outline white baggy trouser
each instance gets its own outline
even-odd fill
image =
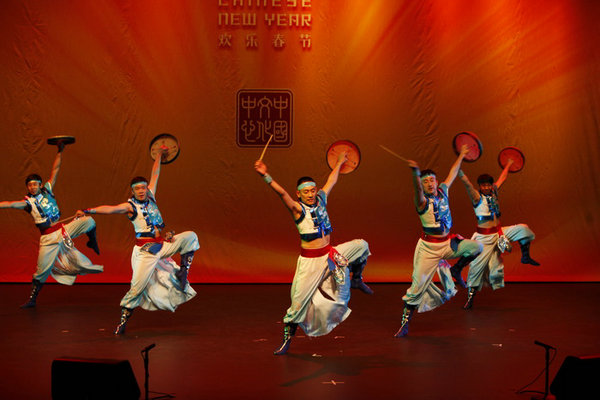
[[[350,279],[348,266],[343,268],[344,281],[339,285],[332,275],[327,277],[329,270],[327,261],[328,254],[320,256],[312,258],[299,256],[291,290],[291,305],[288,309],[283,320],[284,323],[298,323],[308,336],[321,336],[327,334],[348,317],[351,311],[348,306],[350,298]],[[354,263],[364,263],[370,254],[367,242],[361,239],[356,239],[333,247],[338,252],[347,259],[350,266]]]
[[[160,250],[155,254],[142,250],[141,246],[134,246],[132,253],[131,263],[133,271],[130,290],[125,295],[120,303],[121,307],[132,309],[139,306],[147,310],[165,310],[174,311],[181,304],[193,298],[196,294],[195,290],[186,281],[185,288],[182,288],[175,274],[181,267],[170,257],[178,253],[184,254],[200,249],[197,235],[193,232],[187,231],[174,236],[170,242],[163,242]]]
[[[403,297],[405,303],[412,306],[417,306],[418,313],[429,311],[439,306],[454,296],[457,292],[449,269],[449,264],[443,260],[478,254],[482,249],[483,245],[475,240],[462,239],[454,251],[451,246],[451,237],[442,242],[433,242],[420,239],[416,245],[413,262],[412,284]],[[433,281],[436,271],[439,275],[443,290],[438,287]]]
[[[83,217],[74,220],[55,231],[41,236],[37,263],[37,268],[32,278],[44,283],[50,275],[59,283],[67,285],[72,285],[75,281],[77,275],[82,275],[92,273],[99,273],[103,272],[103,266],[99,265],[95,265],[82,253],[76,249],[73,243],[69,243],[69,238],[73,239],[89,231],[95,227],[95,221],[90,217]],[[62,236],[64,228],[66,235]]]
[[[483,250],[470,264],[467,280],[468,287],[473,287],[481,290],[484,284],[488,284],[495,290],[504,287],[504,266],[501,253],[497,245],[499,237],[499,233],[483,234],[475,232],[472,237],[473,240],[480,241],[483,245]],[[523,224],[501,227],[503,233],[510,242],[524,240],[530,241],[534,239],[535,235],[527,225]]]

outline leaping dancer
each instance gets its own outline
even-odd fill
[[[456,177],[463,159],[469,151],[469,147],[463,144],[458,157],[452,166],[447,177],[439,186],[435,172],[429,169],[421,171],[417,163],[411,160],[406,161],[411,170],[415,194],[414,201],[423,229],[423,233],[416,246],[414,254],[412,280],[412,284],[403,297],[404,307],[400,328],[394,337],[403,337],[408,335],[410,321],[415,310],[419,312],[425,312],[433,309],[441,305],[457,293],[449,271],[449,265],[443,260],[465,256],[474,256],[482,252],[482,244],[476,241],[464,239],[458,235],[449,233],[452,225],[448,194],[449,189]],[[440,290],[432,281],[435,272],[439,273],[444,290]]]
[[[296,191],[297,200],[293,199],[268,173],[266,164],[259,159],[254,165],[255,170],[282,200],[285,206],[291,213],[300,235],[301,243],[301,252],[299,256],[291,290],[291,304],[283,319],[285,325],[282,344],[275,350],[274,355],[286,354],[299,324],[308,336],[321,336],[327,334],[348,317],[351,311],[348,307],[351,286],[371,295],[372,291],[362,280],[362,272],[370,254],[368,244],[365,240],[357,239],[335,246],[331,246],[330,239],[332,228],[326,207],[328,196],[338,179],[341,167],[347,159],[346,152],[340,154],[323,188],[318,191],[314,179],[305,176],[298,180]],[[350,271],[354,272],[351,280]]]
[[[510,248],[510,242],[515,241],[519,242],[522,254],[521,263],[539,266],[538,262],[532,259],[529,253],[530,242],[536,237],[531,229],[525,224],[520,224],[502,227],[499,218],[501,214],[498,199],[498,191],[506,179],[513,160],[509,159],[496,183],[491,175],[487,174],[480,175],[477,180],[479,191],[475,188],[461,169],[458,175],[464,185],[471,200],[477,220],[477,229],[471,238],[483,243],[483,251],[476,257],[461,257],[451,269],[452,275],[460,286],[468,288],[467,300],[463,308],[467,310],[472,308],[475,294],[482,289],[484,283],[488,284],[495,290],[504,287],[504,267],[502,259],[502,253]],[[470,262],[470,266],[466,285],[462,278],[461,271]]]
[[[60,210],[54,193],[56,181],[62,162],[62,155],[65,145],[64,141],[59,140],[54,142],[58,147],[58,152],[55,158],[49,180],[43,186],[41,176],[37,174],[30,174],[25,180],[27,191],[24,200],[0,202],[0,208],[9,208],[25,210],[31,215],[36,226],[40,231],[39,250],[36,270],[33,275],[31,292],[28,301],[21,306],[21,308],[34,308],[40,291],[50,274],[60,284],[71,285],[75,282],[76,276],[91,273],[99,273],[103,271],[103,266],[95,265],[82,253],[75,248],[72,240],[85,232],[88,238],[87,246],[91,248],[99,255],[99,250],[96,235],[95,221],[89,217],[78,218],[66,224],[62,223]]]
[[[161,236],[161,231],[165,225],[155,199],[162,158],[168,153],[167,146],[160,147],[161,154],[157,156],[153,165],[150,182],[145,177],[134,177],[130,183],[132,196],[127,202],[112,206],[104,205],[77,211],[78,216],[89,214],[126,214],[132,223],[135,231],[135,245],[132,252],[131,263],[133,269],[130,289],[121,300],[121,316],[120,321],[114,332],[115,336],[125,333],[127,323],[135,308],[139,306],[147,310],[165,310],[174,311],[178,306],[194,297],[196,293],[187,280],[188,270],[192,263],[194,252],[200,248],[196,233],[188,231],[173,235],[170,231]],[[170,257],[180,252],[181,258],[180,266]]]

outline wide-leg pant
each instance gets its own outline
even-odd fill
[[[454,296],[457,292],[449,270],[449,264],[441,260],[475,255],[482,251],[483,245],[477,241],[465,239],[461,240],[455,251],[451,245],[451,239],[441,242],[431,242],[419,239],[415,249],[413,264],[412,284],[403,297],[404,302],[417,308],[418,312],[430,311],[439,306]],[[434,275],[437,271],[440,278],[443,290],[438,287],[433,281]]]
[[[73,244],[66,243],[63,237],[62,228],[40,237],[40,244],[37,263],[37,268],[32,278],[41,282],[45,282],[50,275],[59,283],[67,285],[72,285],[75,281],[77,275],[82,275],[90,273],[98,273],[103,272],[103,266],[99,265],[95,265],[82,253],[77,250]],[[73,239],[87,232],[95,227],[95,221],[90,217],[82,217],[64,225],[64,228],[70,238]]]
[[[326,277],[329,271],[327,261],[328,255],[312,258],[299,256],[291,290],[291,305],[288,309],[284,318],[284,323],[298,323],[308,336],[321,336],[327,334],[348,317],[351,311],[348,306],[350,298],[350,283],[349,268],[354,264],[363,264],[370,254],[368,243],[361,239],[356,239],[333,247],[349,261],[349,266],[344,268],[344,282],[338,285],[332,275]]]
[[[473,240],[480,241],[483,245],[483,250],[470,264],[467,280],[467,285],[481,290],[484,284],[488,284],[495,290],[504,287],[504,266],[501,253],[497,245],[499,237],[499,233],[487,234],[483,234],[475,232],[472,237]],[[524,240],[528,242],[534,239],[535,235],[527,225],[523,224],[502,227],[502,231],[509,241],[520,241]]]
[[[143,251],[141,246],[134,246],[132,253],[131,264],[133,270],[130,289],[122,299],[120,306],[131,309],[139,306],[147,310],[165,310],[174,311],[181,304],[188,301],[197,294],[188,282],[183,289],[175,274],[181,267],[170,257],[178,253],[183,254],[200,249],[197,235],[193,232],[187,231],[174,236],[171,242],[163,242],[162,248],[155,254]]]

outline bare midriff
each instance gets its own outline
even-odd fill
[[[499,225],[500,224],[500,220],[494,215],[494,220],[478,221],[478,227],[483,228],[490,229],[488,228],[493,228]]]
[[[319,249],[328,246],[330,243],[330,234],[328,234],[320,238],[311,241],[307,241],[301,240],[301,247],[305,249]]]

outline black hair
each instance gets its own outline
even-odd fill
[[[297,186],[301,185],[302,183],[309,182],[315,182],[313,178],[312,177],[304,176],[300,178],[299,178],[297,182]]]
[[[131,180],[130,186],[136,185],[136,184],[144,182],[144,183],[148,184],[148,180],[146,178],[139,176],[135,177]]]
[[[477,178],[477,182],[479,185],[487,183],[493,185],[494,181],[494,179],[491,175],[487,174],[482,174]]]
[[[426,169],[421,171],[421,177],[424,177],[428,175],[432,175],[437,177],[437,174],[431,169]]]
[[[31,181],[39,181],[41,184],[42,180],[42,179],[40,175],[36,174],[31,174],[27,176],[25,180],[25,185],[26,185]]]

